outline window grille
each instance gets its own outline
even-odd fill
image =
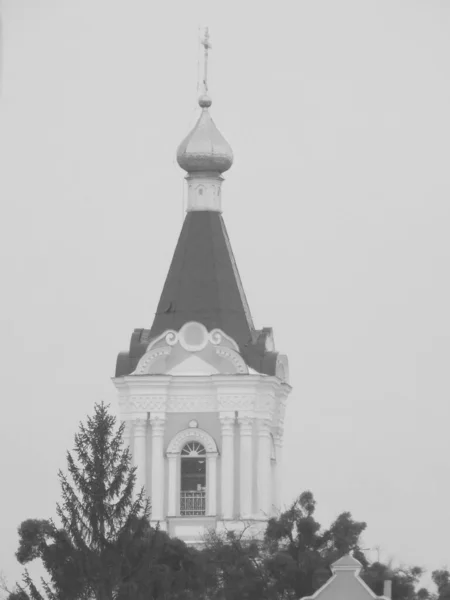
[[[199,491],[181,491],[180,504],[180,512],[181,516],[202,516],[206,514],[205,506],[206,502],[206,490],[201,490]]]
[[[203,445],[195,441],[191,441],[184,446],[181,452],[181,475],[180,498],[180,516],[201,516],[206,514],[206,451]]]
[[[206,455],[206,451],[203,445],[195,441],[186,444],[183,448],[181,454],[182,457],[191,457],[204,456]]]

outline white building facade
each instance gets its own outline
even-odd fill
[[[125,423],[125,441],[132,449],[133,463],[137,470],[137,488],[144,486],[151,499],[153,523],[187,542],[197,543],[207,530],[249,527],[253,534],[263,530],[267,521],[280,507],[283,432],[286,404],[290,390],[287,357],[276,352],[271,328],[257,330],[253,323],[222,216],[222,173],[231,167],[233,160],[232,150],[216,127],[209,114],[210,98],[204,94],[199,101],[202,111],[197,124],[178,149],[177,162],[187,172],[188,196],[187,213],[151,329],[136,329],[132,335],[129,351],[119,354],[114,382],[118,392],[121,418]]]

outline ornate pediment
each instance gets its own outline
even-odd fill
[[[228,374],[248,374],[248,368],[238,350],[238,344],[218,328],[208,332],[205,326],[196,322],[188,322],[177,332],[170,329],[150,343],[145,354],[141,358],[133,375],[155,375],[166,374],[174,376]]]

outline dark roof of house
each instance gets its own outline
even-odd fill
[[[116,376],[122,376],[133,372],[151,340],[170,328],[177,331],[188,321],[202,322],[208,330],[219,328],[236,341],[242,355],[248,366],[261,373],[275,375],[277,352],[266,352],[266,339],[271,333],[270,329],[255,330],[224,222],[220,213],[212,211],[192,211],[187,213],[164,286],[151,329],[136,329],[132,335],[129,352],[119,354],[116,367]]]

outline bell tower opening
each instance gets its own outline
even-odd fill
[[[181,467],[180,472],[181,476],[180,495],[180,516],[204,516],[206,513],[206,451],[203,445],[195,441],[186,443],[181,452]]]

